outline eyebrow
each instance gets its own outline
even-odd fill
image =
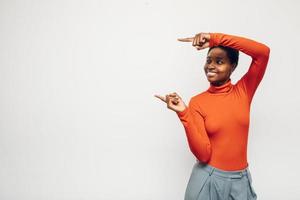
[[[216,56],[215,58],[219,59],[223,59],[225,57]],[[207,58],[211,58],[211,56],[207,56]]]

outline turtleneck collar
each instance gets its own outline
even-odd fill
[[[210,86],[207,91],[211,93],[226,93],[230,92],[233,87],[233,83],[232,85],[231,80],[230,78],[227,82],[222,85],[218,86],[215,86],[210,83]]]

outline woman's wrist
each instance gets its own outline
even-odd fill
[[[181,116],[185,115],[188,109],[187,105],[183,110],[175,112],[179,115],[180,116]]]

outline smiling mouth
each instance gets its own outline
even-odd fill
[[[212,72],[207,72],[207,76],[213,76],[217,74],[218,73]]]

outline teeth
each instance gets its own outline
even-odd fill
[[[212,72],[208,72],[207,74],[208,76],[212,76],[216,74],[217,73]]]

